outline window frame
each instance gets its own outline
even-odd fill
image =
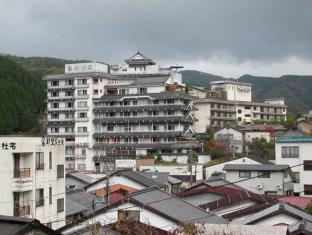
[[[36,164],[35,162],[36,166],[36,170],[44,170],[44,152],[37,152],[35,153],[36,159]]]
[[[239,171],[239,178],[250,178],[251,176],[251,171]],[[249,176],[242,176],[242,173],[244,173],[244,174],[248,172],[249,174]]]

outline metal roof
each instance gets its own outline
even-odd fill
[[[127,171],[123,171],[125,172],[120,172],[120,174],[141,184],[144,186],[149,187],[155,185],[160,187],[164,187],[166,184],[169,173],[165,172],[145,172]]]
[[[69,216],[74,215],[80,213],[84,213],[82,212],[88,211],[88,208],[85,207],[76,202],[71,200],[67,198],[66,201],[66,216]]]
[[[65,176],[67,177],[71,177],[86,184],[89,184],[93,182],[93,178],[83,173],[79,172],[72,172],[70,173],[69,173]]]
[[[242,224],[252,224],[257,222],[265,217],[266,218],[271,215],[273,216],[277,214],[275,213],[284,213],[292,216],[298,218],[302,219],[306,219],[310,221],[312,221],[312,215],[309,214],[305,212],[287,204],[283,203],[278,203],[268,208],[249,216],[243,221],[242,220]]]
[[[145,189],[129,194],[130,198],[134,200],[142,205],[146,205],[146,209],[150,208],[158,213],[163,215],[179,223],[202,222],[210,224],[225,224],[229,222],[225,219],[210,213],[209,213],[181,199],[171,194],[165,192],[156,187],[151,187],[146,189]]]
[[[312,222],[307,220],[308,219],[303,219],[303,220],[293,224],[288,227],[288,231],[290,235],[301,234],[312,234]]]
[[[261,165],[259,164],[226,164],[223,168],[223,170],[228,171],[282,171],[288,169],[289,169],[289,165],[284,165],[266,164]]]

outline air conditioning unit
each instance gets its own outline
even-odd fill
[[[278,189],[276,190],[282,190],[282,186],[283,185],[277,184],[276,188]]]
[[[263,187],[263,185],[262,184],[258,184],[256,187],[258,188],[256,189],[262,189]]]

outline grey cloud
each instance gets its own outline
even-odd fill
[[[140,49],[147,55],[161,61],[169,60],[174,61],[207,60],[216,55],[228,54],[232,56],[238,61],[278,61],[290,56],[295,56],[308,60],[312,60],[312,24],[312,1],[306,0],[217,0],[213,1],[207,0],[154,0],[116,0],[112,1],[96,0],[53,0],[48,1],[36,0],[21,1],[17,0],[0,0],[0,51],[29,56],[34,55],[73,58],[99,59],[111,63],[117,63],[133,54],[136,50]]]

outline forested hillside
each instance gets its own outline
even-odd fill
[[[38,131],[38,119],[39,115],[44,109],[44,96],[45,98],[44,84],[39,77],[36,77],[14,62],[6,57],[0,55],[0,134],[9,134],[33,130],[33,132]]]

